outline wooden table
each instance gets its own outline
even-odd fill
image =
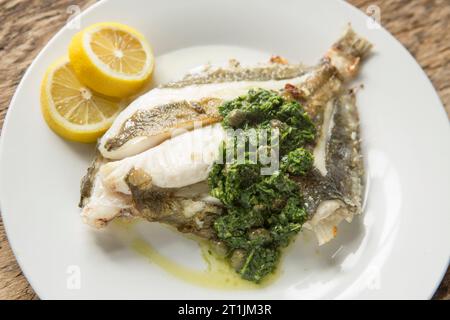
[[[381,10],[381,23],[399,40],[407,47],[424,69],[432,81],[446,107],[446,112],[450,113],[450,0],[350,0],[350,2],[365,12],[369,5],[376,4]],[[24,72],[36,55],[52,36],[65,24],[69,17],[67,9],[70,5],[77,4],[83,9],[93,4],[95,0],[31,0],[0,0],[0,19],[2,23],[0,33],[0,126],[1,128],[11,98]],[[37,296],[21,272],[12,253],[5,234],[2,222],[0,218],[0,299],[37,299]],[[441,284],[434,298],[439,299],[450,299],[450,270]]]

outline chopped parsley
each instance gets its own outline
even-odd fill
[[[217,238],[228,247],[227,258],[233,267],[244,279],[258,283],[266,276],[276,269],[282,248],[288,245],[307,219],[307,215],[299,186],[290,177],[306,175],[313,165],[313,155],[306,148],[315,138],[315,126],[298,102],[285,99],[275,92],[262,89],[254,89],[245,94],[218,107],[223,119],[223,128],[240,129],[240,135],[235,135],[223,142],[220,154],[222,158],[214,164],[208,179],[211,195],[219,199],[225,207],[225,212],[213,223]],[[261,169],[266,166],[260,160],[259,155],[269,155],[277,149],[276,159],[281,159],[277,170],[269,175],[261,175]],[[230,160],[227,151],[231,148],[235,151],[244,150],[244,157],[239,159],[233,152]],[[261,142],[265,142],[269,148],[261,150]]]

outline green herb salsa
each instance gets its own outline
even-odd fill
[[[307,147],[314,139],[316,130],[313,123],[298,102],[286,99],[275,92],[261,89],[252,89],[246,94],[223,104],[218,108],[223,118],[222,124],[225,129],[232,129],[241,132],[226,139],[221,145],[219,161],[216,161],[209,175],[208,181],[212,195],[221,201],[225,208],[224,213],[214,221],[214,228],[226,258],[242,278],[258,283],[266,276],[275,270],[279,261],[282,248],[287,246],[295,235],[299,232],[307,219],[307,215],[299,186],[290,178],[307,174],[313,165],[313,156]],[[279,160],[277,169],[270,174],[263,175],[261,169],[268,166],[260,159],[260,155]],[[244,157],[238,158],[239,151],[245,150]],[[227,152],[231,147],[234,152],[231,157]]]

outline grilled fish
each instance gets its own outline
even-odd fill
[[[246,93],[251,88],[255,87],[279,91],[283,96],[300,101],[320,132],[314,148],[315,168],[310,175],[298,180],[306,197],[307,209],[311,219],[305,226],[316,231],[320,245],[335,237],[337,223],[344,219],[348,221],[361,211],[363,183],[363,169],[359,141],[358,115],[353,94],[344,93],[343,83],[356,75],[361,60],[372,47],[366,40],[359,37],[349,28],[342,38],[334,44],[317,66],[312,68],[288,64],[282,59],[273,59],[271,64],[252,68],[242,68],[234,60],[229,68],[217,68],[201,74],[191,74],[179,81],[167,84],[151,91],[137,100],[119,115],[111,128],[100,141],[98,155],[82,182],[82,197],[80,203],[84,220],[92,226],[102,227],[117,216],[140,216],[152,221],[167,223],[182,231],[196,234],[213,240],[212,223],[222,210],[220,202],[209,195],[208,187],[205,181],[225,135],[224,130],[220,124],[213,124],[221,120],[216,108],[225,101]],[[194,128],[196,124],[211,126]],[[122,159],[115,162],[109,159]]]

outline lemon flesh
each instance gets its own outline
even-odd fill
[[[111,23],[97,23],[81,31],[74,36],[69,46],[69,58],[74,70],[81,81],[90,88],[105,95],[117,97],[127,97],[136,93],[146,85],[150,79],[153,70],[154,62],[153,54],[150,46],[142,34],[130,27],[122,24],[109,22]]]
[[[88,88],[78,80],[73,68],[67,58],[62,58],[50,66],[47,70],[41,85],[41,109],[45,120],[49,126],[54,132],[68,140],[87,143],[94,142],[110,127],[114,119],[123,108],[123,104],[119,99],[115,98],[107,97]]]

